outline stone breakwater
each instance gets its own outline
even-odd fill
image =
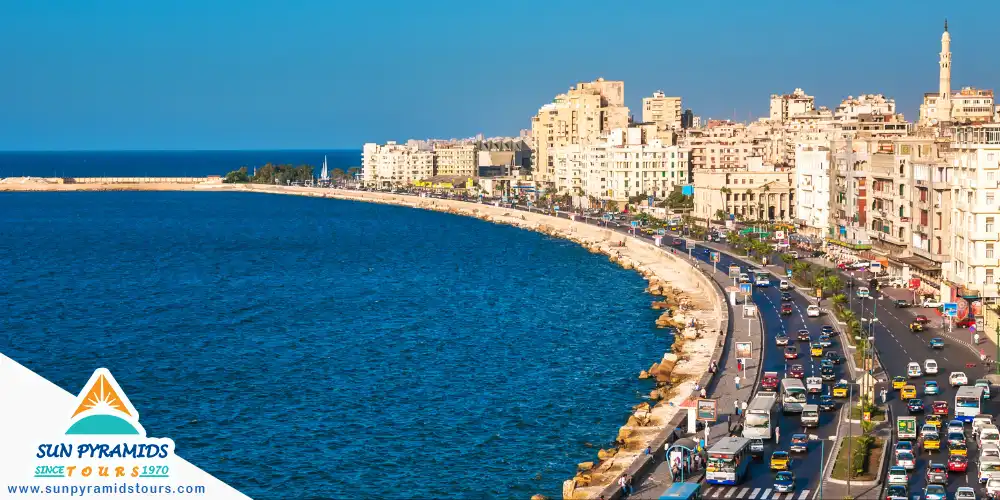
[[[675,342],[670,352],[639,373],[638,378],[652,380],[656,383],[647,400],[636,405],[615,438],[613,446],[598,451],[596,460],[578,464],[578,473],[563,483],[563,497],[567,499],[587,499],[613,495],[617,479],[626,472],[634,474],[650,463],[651,458],[644,453],[647,447],[659,448],[683,417],[680,404],[693,395],[695,384],[706,384],[709,362],[718,356],[719,337],[726,333],[728,316],[723,296],[708,277],[697,270],[682,256],[675,255],[651,244],[602,227],[547,215],[476,203],[385,193],[314,188],[250,185],[157,183],[133,184],[88,184],[84,185],[19,182],[0,184],[0,191],[140,190],[254,192],[306,196],[398,205],[474,217],[491,222],[510,225],[573,241],[594,253],[601,253],[623,268],[638,271],[649,283],[646,290],[653,298],[651,308],[662,311],[655,323],[658,328],[675,328]]]

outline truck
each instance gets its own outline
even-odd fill
[[[914,417],[897,417],[897,436],[898,440],[916,439],[917,435],[917,419]]]

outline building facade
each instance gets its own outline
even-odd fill
[[[706,169],[694,171],[694,217],[704,220],[718,220],[720,215],[727,219],[730,213],[738,220],[755,221],[761,220],[791,222],[794,216],[793,208],[795,203],[794,173],[790,167],[781,167],[763,164],[761,157],[750,157],[746,168],[721,169]]]
[[[437,157],[433,151],[423,149],[390,141],[384,145],[368,143],[363,146],[362,177],[364,184],[383,188],[403,185],[426,179],[434,176]]]
[[[679,130],[682,128],[682,103],[680,97],[673,97],[665,96],[662,91],[657,91],[650,97],[643,98],[642,105],[642,121],[645,123],[652,123],[656,125],[659,130],[668,130],[666,129]]]
[[[795,116],[813,111],[815,108],[815,101],[813,96],[806,95],[802,89],[796,88],[792,94],[772,94],[770,98],[770,121],[784,122]]]

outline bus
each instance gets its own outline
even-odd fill
[[[772,439],[772,434],[773,414],[776,404],[777,394],[773,392],[759,392],[751,402],[747,409],[742,433],[742,437],[749,439]]]
[[[677,482],[679,483],[673,483],[659,498],[659,500],[699,500],[702,498],[701,483]]]
[[[748,467],[752,459],[749,448],[750,440],[742,437],[726,437],[719,441],[708,450],[708,460],[706,466],[706,482],[719,485],[735,485],[740,483],[748,471]]]
[[[962,386],[958,388],[955,400],[955,418],[964,422],[971,422],[975,416],[981,414],[985,396],[983,387],[973,386]]]
[[[786,413],[798,413],[802,412],[803,406],[807,401],[807,392],[802,380],[795,378],[784,378],[781,383],[782,411]]]

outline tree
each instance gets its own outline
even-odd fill
[[[344,170],[340,168],[334,168],[330,175],[332,179],[343,180],[347,175]]]
[[[361,170],[360,167],[349,167],[347,171],[347,175],[352,178],[353,178],[357,177],[360,173]]]
[[[723,222],[725,218],[726,212],[721,209],[717,209],[715,213],[715,217],[721,222]]]
[[[223,182],[228,183],[246,183],[250,182],[250,177],[248,176],[248,172],[247,167],[244,166],[234,171],[227,173],[223,181]]]
[[[609,200],[607,204],[607,210],[610,212],[617,212],[619,211],[619,207],[617,201],[613,200]]]
[[[723,221],[725,216],[729,213],[729,200],[732,190],[728,187],[725,186],[720,189],[720,191],[723,195],[724,208],[723,211],[723,216],[718,218]]]

